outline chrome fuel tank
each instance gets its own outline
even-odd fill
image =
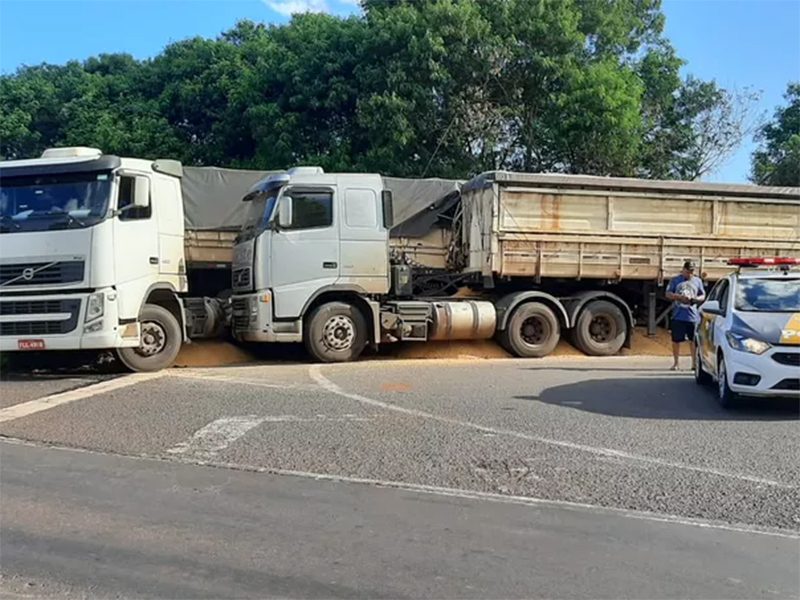
[[[494,335],[497,321],[495,308],[492,303],[484,301],[462,300],[464,301],[438,301],[433,303],[433,321],[428,339],[435,341],[454,340],[487,339]]]

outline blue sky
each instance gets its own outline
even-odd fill
[[[100,53],[128,52],[139,59],[154,56],[171,42],[194,36],[214,37],[241,19],[278,23],[287,21],[292,10],[306,8],[344,15],[357,9],[357,0],[0,0],[0,70],[5,73],[13,72],[17,67],[45,62],[59,64],[71,59],[84,59]],[[704,79],[716,79],[722,87],[752,88],[763,92],[760,107],[771,115],[790,80],[800,80],[800,0],[665,0],[666,34],[689,65],[683,70]],[[749,142],[710,180],[736,182],[746,181],[753,143]]]

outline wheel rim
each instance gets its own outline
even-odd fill
[[[725,397],[726,393],[727,385],[727,378],[726,369],[725,365],[724,360],[720,360],[719,364],[718,373],[718,392],[721,399]]]
[[[530,346],[539,346],[545,343],[550,335],[550,328],[548,323],[540,317],[532,316],[524,320],[520,327],[520,336],[524,343]]]
[[[159,323],[153,322],[146,322],[142,324],[141,333],[141,343],[139,348],[137,349],[137,353],[145,357],[151,357],[163,351],[167,342],[167,337],[165,329]]]
[[[342,315],[338,315],[328,319],[323,329],[323,342],[329,349],[339,351],[348,349],[353,345],[356,335],[355,323],[349,317]]]
[[[589,335],[594,342],[602,344],[608,343],[617,337],[617,328],[616,321],[608,315],[601,314],[593,317],[589,325]]]

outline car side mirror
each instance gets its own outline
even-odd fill
[[[712,300],[704,303],[700,308],[701,312],[706,314],[719,315],[723,315],[722,310],[718,300]]]

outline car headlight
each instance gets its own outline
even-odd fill
[[[87,306],[85,317],[85,322],[88,322],[103,316],[104,312],[104,305],[105,297],[103,292],[102,292],[92,294],[88,297]]]
[[[727,332],[726,335],[728,342],[733,349],[757,355],[761,355],[771,348],[770,344],[760,340],[739,335],[731,332]]]

